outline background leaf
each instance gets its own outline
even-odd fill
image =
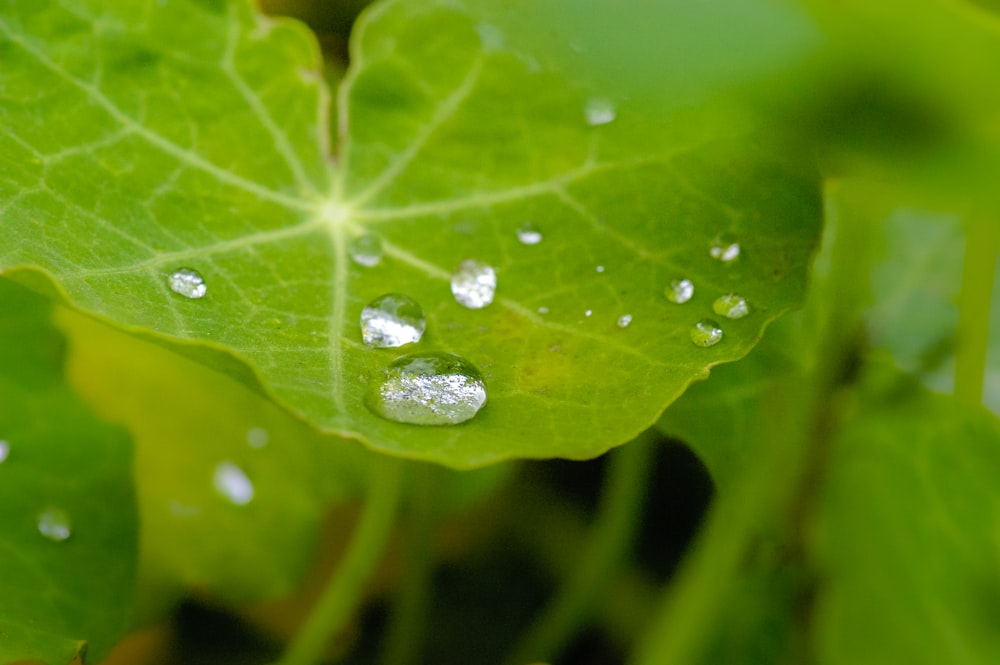
[[[0,187],[11,243],[0,252],[0,269],[29,265],[44,270],[71,304],[125,326],[228,351],[248,362],[267,393],[326,430],[359,437],[381,450],[468,468],[510,457],[590,457],[633,437],[708,367],[744,356],[767,323],[800,301],[819,222],[817,178],[789,146],[773,146],[756,136],[744,113],[720,106],[666,114],[603,91],[616,116],[611,123],[588,125],[584,108],[596,93],[573,86],[564,75],[508,48],[501,28],[462,3],[386,2],[366,14],[354,38],[352,68],[340,92],[341,152],[335,172],[325,156],[325,90],[313,70],[320,61],[312,41],[297,25],[261,18],[243,1],[207,4],[190,2],[7,4],[0,15],[2,122],[11,130],[0,139]],[[357,323],[361,308],[374,297],[398,290],[415,298],[427,311],[428,333],[418,348],[460,353],[484,371],[490,391],[488,407],[466,426],[421,429],[382,420],[363,407],[364,385],[398,353],[364,348]],[[470,256],[496,265],[501,279],[497,301],[484,311],[464,310],[448,294],[451,268]],[[724,342],[708,350],[692,346],[688,333],[717,297],[735,291],[749,300],[752,315],[726,324]],[[167,290],[167,275],[182,266],[199,270],[209,287],[205,298],[191,301]],[[349,242],[364,231],[382,238],[385,259],[372,269],[349,262]],[[734,233],[744,252],[727,266],[707,255],[714,237]],[[664,287],[681,276],[694,280],[696,296],[677,308],[663,298]],[[537,222],[545,238],[538,246],[521,246],[514,231],[527,219]],[[186,345],[185,352],[204,361],[212,355]],[[625,313],[634,317],[625,331],[614,324]]]
[[[63,340],[49,324],[50,306],[44,299],[0,278],[0,307],[5,313],[0,322],[0,452],[0,612],[0,663],[37,659],[55,665],[69,662],[82,649],[98,661],[129,626],[136,560],[137,520],[132,481],[132,447],[125,433],[96,419],[62,381]],[[61,541],[44,537],[39,530],[40,515],[56,508],[68,517],[69,536]]]

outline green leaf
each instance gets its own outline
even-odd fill
[[[825,491],[818,512],[813,551],[819,588],[815,617],[815,651],[821,663],[994,663],[1000,659],[1000,634],[995,621],[1000,600],[997,564],[1000,549],[996,537],[1000,504],[1000,422],[982,409],[965,406],[951,396],[933,395],[899,374],[882,371],[868,385],[860,415],[843,429],[832,452]]]
[[[666,113],[602,91],[576,88],[565,75],[508,46],[499,21],[489,25],[473,3],[400,1],[380,3],[363,17],[354,36],[351,69],[339,93],[340,153],[335,168],[326,156],[326,97],[314,42],[298,25],[259,17],[246,2],[8,2],[0,13],[1,121],[0,186],[8,242],[0,252],[0,269],[30,266],[46,273],[69,303],[123,326],[201,345],[181,347],[201,360],[218,364],[218,348],[247,363],[267,394],[325,430],[360,438],[379,450],[468,468],[512,457],[589,457],[632,438],[710,366],[740,358],[752,347],[766,323],[800,302],[819,223],[817,176],[789,150],[757,139],[743,113],[718,106]],[[364,304],[383,293],[403,291],[427,311],[428,330],[418,349],[459,353],[486,375],[490,401],[473,421],[453,428],[414,427],[380,419],[363,405],[366,382],[403,351],[366,349],[357,322]],[[467,257],[485,261],[499,269],[498,298],[484,310],[465,310],[449,294],[450,271]],[[749,300],[751,315],[726,323],[723,342],[707,350],[693,346],[688,332],[719,296],[735,291]],[[349,260],[350,241],[366,231],[381,237],[385,255],[380,265],[367,269]],[[169,291],[166,277],[183,266],[201,272],[208,287],[204,299],[188,299]],[[721,233],[734,233],[744,251],[728,266],[708,256],[709,244]],[[695,299],[681,307],[665,301],[663,289],[679,276],[695,281]],[[613,122],[588,126],[584,107],[597,96],[616,106]],[[545,238],[536,247],[519,244],[514,231],[526,220],[537,222]],[[624,331],[615,322],[625,313],[634,319]],[[254,386],[246,371],[223,363]]]
[[[70,343],[67,371],[71,383],[103,418],[127,425],[135,440],[137,489],[143,527],[140,543],[140,615],[154,618],[172,606],[182,593],[192,589],[231,602],[283,595],[296,588],[312,559],[324,511],[330,503],[361,496],[370,454],[355,442],[322,435],[231,378],[154,345],[62,308],[56,320]],[[252,484],[252,495],[227,498],[217,483],[235,468]]]
[[[137,518],[132,483],[132,445],[124,432],[97,420],[62,381],[63,341],[49,323],[50,305],[43,299],[0,278],[0,358],[0,438],[5,442],[0,459],[0,618],[0,663],[37,659],[55,665],[69,662],[84,649],[96,662],[128,628],[136,560]],[[39,520],[48,513],[60,526],[65,516],[69,532],[42,536]]]

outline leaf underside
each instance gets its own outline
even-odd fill
[[[0,250],[0,271],[40,270],[71,305],[129,329],[222,350],[245,362],[268,394],[321,429],[358,438],[385,452],[467,467],[514,457],[590,457],[633,437],[711,366],[743,357],[768,322],[800,303],[820,221],[818,177],[793,158],[757,139],[739,113],[663,112],[616,98],[613,122],[590,126],[583,108],[602,91],[587,90],[504,42],[502,26],[486,25],[474,7],[452,2],[385,2],[365,14],[354,34],[351,69],[339,92],[340,154],[332,162],[325,133],[328,99],[314,39],[297,24],[263,18],[245,2],[8,2],[0,3],[0,210],[8,240]],[[474,420],[456,427],[415,427],[379,419],[362,404],[368,379],[397,356],[414,350],[458,352],[484,371],[489,403]],[[424,307],[428,332],[416,347],[379,351],[362,345],[358,320],[365,303],[387,292],[405,292]],[[484,310],[465,310],[450,297],[450,270],[468,257],[495,265],[500,281],[496,301]],[[724,341],[708,350],[694,346],[688,336],[693,323],[712,314],[713,299],[733,291],[749,300],[751,315],[725,324]],[[209,289],[204,299],[190,300],[169,291],[166,277],[182,266],[200,271]],[[349,244],[359,233],[377,234],[385,247],[382,263],[368,269],[349,260]],[[734,234],[742,255],[728,265],[709,257],[709,246],[719,234]],[[669,303],[662,292],[677,277],[694,281],[695,297],[683,306]],[[545,237],[537,246],[520,245],[514,232],[526,219],[536,222]],[[624,313],[634,318],[626,330],[615,324]]]

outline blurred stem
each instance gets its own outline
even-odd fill
[[[383,665],[405,665],[420,661],[424,631],[431,594],[431,582],[434,569],[431,553],[435,535],[439,524],[439,500],[443,479],[442,468],[428,464],[414,467],[412,513],[405,527],[406,547],[400,585],[394,599],[388,628],[381,656],[377,661]]]
[[[343,559],[329,581],[314,609],[289,646],[279,665],[314,665],[320,661],[330,641],[344,626],[359,604],[365,587],[380,560],[395,519],[401,487],[403,461],[390,457],[377,457],[372,467],[366,504]]]
[[[979,405],[982,401],[989,340],[989,325],[992,297],[993,280],[1000,243],[1000,232],[997,228],[997,221],[993,216],[973,215],[967,225],[967,237],[961,289],[959,300],[959,327],[955,377],[955,395],[964,402]]]
[[[651,469],[657,435],[649,430],[635,440],[611,452],[605,484],[595,520],[581,551],[576,565],[564,585],[516,646],[508,662],[517,665],[539,661],[550,661],[562,651],[573,636],[590,617],[601,594],[606,591],[618,568],[631,548],[642,513],[642,506]]]

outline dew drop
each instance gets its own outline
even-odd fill
[[[628,327],[632,322],[633,318],[631,314],[624,314],[618,318],[617,322],[617,326],[623,329]]]
[[[530,221],[527,221],[517,228],[517,237],[520,243],[526,245],[535,245],[541,242],[543,237],[537,225]]]
[[[259,449],[265,447],[269,441],[269,434],[266,429],[259,427],[254,427],[247,431],[247,444],[253,448]]]
[[[487,395],[485,383],[479,370],[461,356],[447,353],[421,353],[400,357],[383,370],[369,386],[366,402],[369,408],[378,415],[391,421],[423,425],[450,425],[464,422],[474,417],[487,401]]]
[[[587,101],[584,111],[587,124],[591,126],[597,126],[610,123],[616,119],[616,110],[614,104],[609,100],[605,98],[594,98]]]
[[[362,339],[367,346],[378,348],[392,348],[418,342],[426,329],[425,315],[420,305],[411,298],[402,294],[386,294],[370,302],[362,311],[360,321]]]
[[[676,304],[682,304],[687,302],[693,297],[694,291],[694,285],[689,279],[674,279],[664,293],[669,301]]]
[[[8,441],[4,440],[0,440],[0,463],[3,463],[8,458],[10,450],[10,445]]]
[[[690,331],[690,335],[692,342],[698,346],[705,347],[709,347],[713,346],[721,341],[723,336],[723,330],[716,322],[710,319],[702,319],[695,324]]]
[[[733,294],[728,294],[722,296],[715,300],[712,306],[715,313],[730,319],[739,319],[749,315],[749,307],[746,301],[743,297]]]
[[[383,249],[382,242],[379,236],[367,233],[355,237],[351,242],[348,249],[351,259],[357,264],[366,267],[371,267],[375,266],[381,262],[383,255]]]
[[[37,527],[40,534],[44,537],[55,542],[61,542],[67,540],[72,534],[72,525],[69,515],[63,510],[59,508],[49,507],[37,515]]]
[[[733,235],[728,233],[717,236],[712,242],[709,251],[711,257],[724,263],[729,263],[737,259],[740,255],[741,250],[740,246]]]
[[[586,318],[587,317],[591,317],[593,313],[592,310],[589,309],[584,312]]]
[[[599,273],[603,273],[605,272],[605,268],[603,265],[600,265],[596,266],[596,272]]]
[[[194,299],[198,299],[204,297],[207,291],[207,287],[201,274],[192,269],[186,268],[181,268],[176,270],[169,276],[168,281],[169,288],[174,292],[187,298]]]
[[[224,461],[217,465],[214,472],[214,487],[220,494],[234,505],[241,506],[248,504],[254,497],[254,486],[241,468],[232,462]]]
[[[537,313],[543,315],[549,314],[550,310],[547,306],[541,306],[537,308]]]
[[[456,301],[463,306],[472,309],[479,309],[487,306],[492,303],[497,284],[496,272],[493,267],[478,261],[470,259],[462,261],[452,274],[451,281],[451,289]]]

